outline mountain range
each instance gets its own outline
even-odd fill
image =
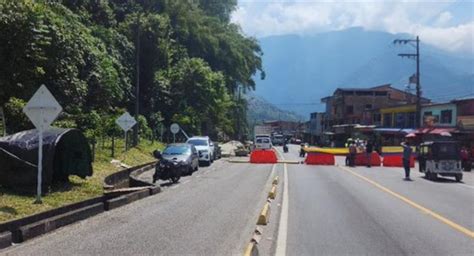
[[[268,102],[267,107],[277,108],[271,111],[293,112],[308,119],[311,112],[324,111],[324,105],[320,103],[321,98],[332,94],[337,87],[370,87],[389,83],[398,89],[414,91],[414,85],[407,87],[408,79],[416,70],[416,62],[412,59],[398,57],[398,53],[415,53],[415,46],[408,44],[392,44],[395,39],[406,39],[414,37],[406,34],[393,34],[375,31],[367,31],[361,28],[353,28],[345,30],[328,32],[308,36],[292,35],[271,36],[258,39],[264,53],[263,62],[266,78],[262,80],[256,80],[256,86],[255,97]],[[448,101],[454,98],[474,94],[474,56],[467,54],[454,53],[438,49],[428,44],[423,43],[423,38],[420,38],[420,79],[423,96],[431,99],[436,102]]]

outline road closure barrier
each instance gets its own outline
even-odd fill
[[[333,154],[326,153],[312,152],[308,152],[307,155],[305,162],[306,164],[311,165],[335,165],[335,158]]]
[[[386,167],[403,167],[403,159],[402,154],[385,154],[383,157],[383,166]],[[411,156],[410,159],[410,167],[413,168],[415,167],[415,160],[414,156]]]
[[[368,165],[368,161],[367,154],[365,153],[358,153],[360,154],[356,154],[355,161],[355,165],[358,166],[366,166]],[[376,152],[372,152],[371,157],[371,166],[381,166],[381,160],[380,155]]]
[[[250,163],[266,163],[273,164],[278,162],[278,160],[275,151],[271,150],[255,150],[251,152],[250,159]]]

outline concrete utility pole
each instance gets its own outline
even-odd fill
[[[139,63],[140,59],[140,14],[141,13],[137,12],[137,19],[136,23],[137,27],[136,40],[136,89],[135,98],[136,96],[135,103],[135,112],[134,114],[135,120],[138,120],[139,112],[139,97],[140,85],[139,87],[140,79],[139,75],[140,71],[140,67]],[[133,142],[134,146],[138,145],[138,138],[139,124],[137,124],[133,129]]]
[[[395,44],[406,44],[415,42],[416,52],[417,53],[405,53],[399,54],[397,55],[403,58],[404,57],[411,58],[416,60],[416,98],[417,96],[416,103],[415,128],[420,128],[421,110],[421,95],[420,74],[420,60],[419,43],[420,41],[418,36],[417,35],[416,39],[397,39],[392,42]]]

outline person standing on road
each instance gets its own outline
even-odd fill
[[[373,145],[371,141],[369,140],[368,139],[366,146],[366,151],[367,163],[367,167],[370,168],[371,168],[371,158],[373,150]]]
[[[402,142],[401,145],[403,148],[403,165],[405,172],[405,180],[411,180],[410,177],[410,160],[412,152],[412,149],[408,141],[404,141],[406,142]]]
[[[357,150],[356,146],[354,142],[351,142],[349,146],[349,166],[354,167],[355,165],[355,159],[357,151]]]

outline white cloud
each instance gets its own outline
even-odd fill
[[[448,24],[452,19],[453,17],[451,13],[449,12],[444,12],[440,13],[436,22],[435,21],[435,25],[440,26],[444,26]]]
[[[474,31],[473,26],[474,17],[469,17],[469,22],[462,24],[456,24],[448,26],[453,21],[453,13],[445,10],[451,6],[460,3],[453,0],[428,2],[424,0],[414,1],[331,1],[297,0],[283,1],[253,0],[244,0],[239,3],[239,7],[233,15],[233,21],[241,25],[244,31],[251,36],[261,37],[271,35],[316,33],[324,31],[345,29],[350,27],[359,26],[369,30],[379,30],[394,33],[402,33],[419,34],[425,42],[447,50],[474,53],[473,44]],[[462,2],[468,8],[474,8],[474,3]]]

